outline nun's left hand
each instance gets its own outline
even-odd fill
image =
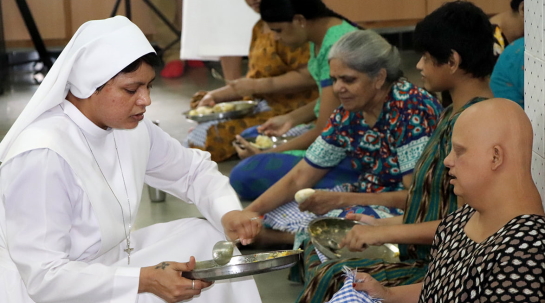
[[[222,224],[229,239],[233,240],[240,239],[240,243],[243,245],[247,245],[252,243],[254,237],[256,237],[261,230],[262,226],[260,215],[258,213],[244,210],[242,211],[237,210],[226,213],[222,218]]]

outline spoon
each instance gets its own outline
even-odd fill
[[[212,68],[211,69],[211,73],[213,77],[214,78],[221,81],[227,82],[221,74],[222,73],[219,73],[216,69]]]
[[[230,262],[230,261],[233,256],[234,246],[239,243],[240,243],[240,239],[237,239],[233,241],[218,241],[213,247],[212,253],[213,257],[213,260],[219,265],[224,265]]]

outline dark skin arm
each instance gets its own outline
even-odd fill
[[[404,190],[380,193],[362,193],[340,192],[320,191],[318,190],[301,204],[299,208],[303,211],[309,211],[321,216],[332,210],[354,205],[380,205],[390,207],[395,207],[403,210],[405,207],[408,191]],[[403,184],[405,188],[409,188],[413,178],[413,174],[408,174],[403,177]]]

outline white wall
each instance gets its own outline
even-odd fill
[[[545,7],[545,1],[541,0],[525,0],[525,103],[525,110],[533,124],[534,136],[532,172],[534,180],[540,192],[545,207],[545,90],[545,39],[545,21],[544,17]]]

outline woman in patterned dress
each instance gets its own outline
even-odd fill
[[[464,199],[465,206],[443,219],[436,232],[431,254],[432,258],[424,282],[400,287],[385,288],[367,274],[358,273],[358,277],[364,281],[356,284],[355,288],[387,302],[543,302],[545,298],[544,262],[545,244],[545,217],[539,192],[533,181],[531,172],[532,156],[532,125],[524,111],[517,105],[508,99],[491,99],[474,105],[462,113],[455,124],[452,137],[452,149],[444,162],[449,170],[449,178],[455,194]],[[351,249],[361,249],[360,242],[347,242]],[[349,234],[345,240],[350,241],[356,234]]]
[[[385,285],[392,286],[411,284],[422,281],[427,270],[434,233],[442,219],[459,208],[459,201],[452,191],[445,166],[443,162],[451,148],[450,143],[453,126],[460,113],[477,102],[493,97],[488,81],[488,77],[492,71],[495,61],[493,50],[493,38],[490,34],[490,23],[485,13],[471,2],[457,1],[445,4],[429,15],[417,25],[414,33],[416,49],[423,54],[417,65],[423,77],[424,87],[431,92],[448,91],[452,97],[453,103],[444,110],[436,129],[432,135],[413,171],[413,181],[409,188],[404,215],[391,218],[377,219],[356,215],[346,215],[351,219],[358,219],[370,224],[356,228],[363,236],[359,239],[369,245],[380,245],[386,243],[399,244],[400,262],[391,263],[381,259],[345,259],[321,261],[312,243],[305,242],[304,270],[305,288],[297,302],[325,302],[343,285],[343,267],[347,266],[368,273]]]
[[[306,152],[305,157],[289,173],[245,209],[265,215],[264,222],[273,229],[291,233],[304,233],[308,223],[318,215],[336,216],[344,211],[364,212],[374,214],[378,212],[366,206],[373,205],[383,213],[390,214],[390,208],[404,208],[408,187],[412,181],[412,170],[436,125],[442,109],[437,99],[424,90],[412,84],[402,77],[400,66],[401,60],[398,51],[377,33],[365,29],[346,34],[333,46],[329,54],[330,70],[334,93],[343,104],[333,112],[326,127]],[[361,173],[358,182],[341,185],[327,191],[318,191],[299,205],[293,199],[295,193],[301,189],[314,186],[326,173],[347,158],[351,160],[353,167]],[[360,204],[367,207],[352,207]]]
[[[301,77],[300,73],[306,69],[309,58],[309,43],[296,47],[287,46],[276,39],[274,34],[263,21],[259,20],[254,26],[252,32],[252,37],[248,59],[248,72],[245,78],[232,81],[227,85],[209,92],[198,92],[194,98],[203,98],[192,104],[202,106],[212,106],[217,103],[245,99],[263,100],[258,108],[262,111],[254,115],[238,119],[206,122],[198,125],[188,136],[188,146],[204,150],[211,153],[212,160],[218,162],[223,161],[237,154],[232,144],[238,134],[249,127],[262,124],[272,117],[285,114],[316,100],[318,94],[315,82],[310,78]],[[260,0],[245,0],[250,7],[259,14]],[[271,82],[278,83],[276,87],[271,86]]]

